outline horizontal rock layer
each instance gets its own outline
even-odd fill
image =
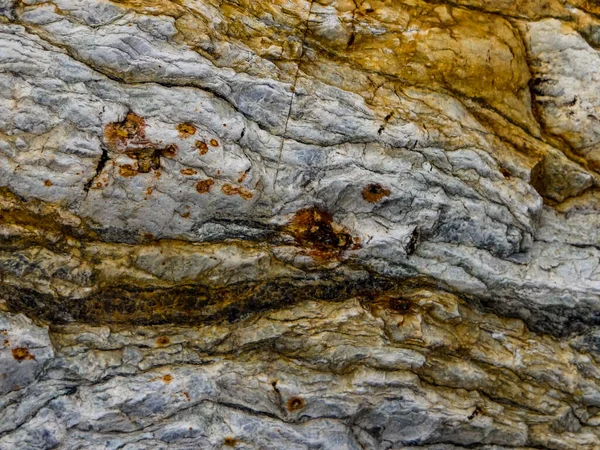
[[[456,1],[234,0],[57,0],[53,2],[0,0],[0,329],[6,338],[1,351],[0,449],[66,448],[374,448],[513,448],[600,449],[600,266],[600,5],[588,0]]]

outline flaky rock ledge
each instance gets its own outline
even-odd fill
[[[600,4],[595,0],[0,0],[0,340],[0,449],[474,449],[600,449]]]

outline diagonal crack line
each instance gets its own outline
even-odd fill
[[[296,86],[299,76],[300,69],[305,50],[305,43],[309,28],[309,24],[313,6],[315,0],[311,0],[303,34],[300,53],[296,70],[291,90],[292,90],[292,95],[283,131],[276,170],[273,185],[273,189],[275,189],[278,177],[282,156],[283,149],[287,135],[288,125],[296,95]]]

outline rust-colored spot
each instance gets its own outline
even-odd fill
[[[146,193],[147,195],[151,195],[153,193],[153,189],[152,187],[148,187]]]
[[[238,183],[242,183],[245,179],[246,178],[249,171],[248,169],[247,171],[243,172],[241,176],[239,177],[237,181]]]
[[[319,250],[328,251],[340,252],[347,249],[353,244],[353,238],[338,225],[333,223],[333,217],[327,212],[314,207],[299,210],[291,221],[287,227],[287,231],[291,233],[301,245],[306,246],[313,247]]]
[[[216,147],[220,146],[219,145],[219,142],[215,139],[211,139],[210,142],[211,146]]]
[[[205,179],[207,180],[202,180],[196,183],[196,189],[200,194],[204,194],[210,192],[211,188],[215,183],[213,179]]]
[[[411,308],[412,303],[407,299],[399,297],[390,297],[388,300],[388,305],[390,309],[396,312],[401,314],[405,314],[409,312]]]
[[[139,173],[138,172],[132,165],[126,164],[125,165],[121,165],[119,168],[119,174],[124,177],[131,177],[135,176]]]
[[[200,155],[205,155],[208,151],[209,150],[208,146],[205,142],[198,140],[196,140],[195,144],[195,148],[199,151]]]
[[[238,195],[244,199],[247,200],[251,199],[253,196],[253,194],[245,188],[233,186],[229,184],[224,184],[221,189],[223,193],[230,196],[233,195]]]
[[[294,397],[290,397],[287,402],[287,409],[290,411],[296,411],[301,409],[305,407],[305,401],[301,397],[295,396]]]
[[[379,184],[374,183],[368,185],[363,189],[362,194],[363,198],[368,202],[375,203],[379,201],[384,197],[389,196],[391,192],[389,189],[385,188]]]
[[[51,180],[48,179],[44,181],[44,185],[48,187],[53,185],[53,182],[52,184]]]
[[[190,212],[187,212],[183,214],[180,216],[183,218],[189,218],[190,216]]]
[[[105,138],[107,142],[114,145],[119,143],[123,144],[136,137],[143,138],[144,134],[145,123],[144,119],[131,112],[129,112],[123,121],[110,123],[105,126]]]
[[[168,158],[174,158],[177,154],[178,150],[178,146],[174,144],[170,144],[162,149],[161,152],[162,155]]]
[[[188,169],[183,169],[179,172],[183,175],[190,176],[197,174],[197,172],[196,170],[191,168],[186,168]]]
[[[179,134],[179,136],[183,138],[187,138],[195,134],[196,132],[196,128],[193,124],[187,123],[182,123],[177,125],[177,130]]]
[[[162,377],[162,381],[166,384],[170,384],[173,379],[173,377],[171,375],[167,374]]]
[[[500,171],[503,176],[507,179],[510,179],[512,176],[511,172],[507,169],[503,167],[500,167]]]
[[[6,339],[3,341],[3,345],[6,346],[10,345],[9,344],[9,340],[7,339]]]
[[[156,339],[156,341],[157,345],[162,346],[168,345],[170,342],[170,338],[167,336],[160,336],[160,337]]]
[[[12,350],[12,354],[14,359],[19,361],[28,360],[34,360],[35,356],[31,354],[27,348],[23,347],[17,347],[13,349]]]
[[[237,445],[237,441],[235,438],[231,437],[226,437],[223,442],[223,445],[230,447],[234,447]]]
[[[188,392],[182,392],[182,393],[185,397],[188,403],[189,401],[190,403],[191,399],[189,395]]]

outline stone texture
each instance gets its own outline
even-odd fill
[[[600,6],[592,0],[451,1],[384,0],[192,0],[0,0],[0,339],[0,449],[195,449],[199,448],[322,449],[600,449],[600,121]]]

